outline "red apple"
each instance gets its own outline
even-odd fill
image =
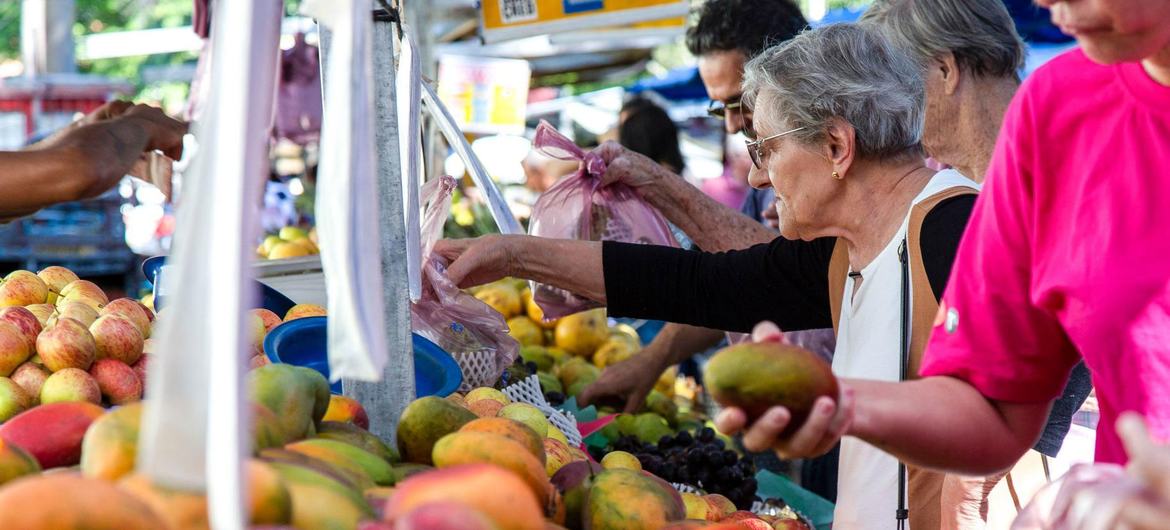
[[[96,310],[99,310],[110,301],[102,289],[92,282],[85,280],[76,280],[64,286],[59,295],[57,303],[60,306],[63,301],[74,300],[82,302]]]
[[[9,274],[0,281],[0,307],[15,306],[22,306],[45,303],[48,296],[48,289],[44,282],[34,273],[23,270],[17,270]]]
[[[89,330],[95,340],[96,348],[96,359],[107,358],[115,359],[127,364],[133,364],[140,358],[143,352],[143,336],[133,322],[118,315],[107,315],[99,318],[90,326]]]
[[[89,373],[96,380],[102,395],[110,403],[114,405],[121,405],[141,400],[143,392],[142,381],[131,367],[120,361],[112,359],[98,359],[91,367]]]
[[[33,406],[35,402],[22,387],[10,379],[5,377],[0,377],[0,424],[23,411]],[[0,439],[0,446],[4,442]]]
[[[69,318],[59,318],[48,326],[37,338],[37,353],[46,368],[53,372],[68,368],[88,369],[96,357],[96,344],[92,335],[84,325],[76,320]]]
[[[148,305],[141,301],[137,301],[138,305],[142,308],[147,315],[150,321],[153,323],[155,319],[156,315],[154,311],[152,306],[148,306]],[[148,295],[152,297],[150,298],[153,304],[153,295]]]
[[[263,345],[264,339],[267,333],[266,327],[261,317],[254,312],[250,312],[246,317],[249,330],[253,339],[252,347],[254,355],[258,355],[263,353]]]
[[[54,318],[71,318],[79,322],[88,327],[100,316],[98,311],[89,305],[83,302],[74,300],[66,300],[59,303],[57,310],[54,316],[49,319],[50,324]]]
[[[145,392],[148,360],[152,356],[145,354],[136,362],[131,366],[142,383]]]
[[[65,368],[49,376],[42,387],[40,398],[42,405],[57,402],[89,402],[100,406],[101,400],[101,392],[97,382],[91,375],[82,369],[74,368]]]
[[[128,298],[122,298],[111,301],[99,312],[103,316],[112,314],[121,316],[125,318],[135,325],[139,330],[143,338],[149,338],[151,333],[151,320],[143,306],[138,301]]]
[[[55,304],[59,294],[66,285],[79,279],[77,275],[72,271],[64,267],[56,266],[50,266],[41,270],[37,275],[46,285],[49,292],[47,302],[51,304]]]
[[[42,330],[42,325],[35,314],[23,307],[7,307],[0,310],[0,320],[5,320],[17,326],[25,337],[29,345],[30,351],[35,350],[35,346],[36,338]]]
[[[25,362],[31,355],[27,340],[17,325],[5,320],[0,320],[0,376],[8,376],[21,364]]]
[[[30,361],[22,364],[11,374],[10,378],[24,389],[29,396],[39,399],[41,389],[50,372],[43,367]]]
[[[264,308],[258,308],[250,310],[252,313],[260,317],[264,325],[266,332],[271,332],[272,329],[282,323],[282,321],[280,317],[272,311]]]

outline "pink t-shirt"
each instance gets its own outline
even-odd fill
[[[1047,402],[1059,396],[1074,364],[1083,357],[1092,374],[1103,415],[1097,438],[1097,461],[1124,463],[1126,455],[1113,426],[1121,411],[1143,412],[1156,437],[1170,438],[1170,88],[1155,83],[1138,63],[1104,66],[1093,63],[1078,49],[1053,60],[1029,77],[1009,108],[983,190],[962,241],[940,311],[940,319],[923,361],[922,376],[950,376],[965,380],[991,399],[1020,403]]]

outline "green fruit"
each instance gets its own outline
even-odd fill
[[[401,415],[397,429],[397,440],[399,451],[404,461],[414,463],[431,465],[434,444],[442,437],[457,430],[465,424],[478,418],[475,414],[463,407],[439,397],[427,396],[416,400],[408,405]]]
[[[525,363],[532,362],[536,364],[539,371],[550,371],[555,363],[555,358],[549,353],[547,349],[541,346],[523,346],[520,351],[520,355]]]
[[[751,423],[771,407],[782,406],[788,409],[792,418],[782,435],[791,434],[803,424],[818,397],[825,396],[835,399],[839,396],[838,383],[828,364],[815,354],[795,346],[778,343],[745,343],[724,348],[711,358],[705,367],[704,384],[714,399],[722,405],[743,409]]]
[[[317,438],[335,440],[348,443],[371,453],[390,463],[400,462],[400,458],[397,451],[384,443],[380,438],[366,430],[349,423],[341,422],[326,421],[321,423],[318,429]]]
[[[645,443],[656,443],[661,437],[673,434],[673,432],[664,418],[653,413],[644,413],[636,416],[632,434]]]
[[[340,441],[316,438],[302,441],[287,445],[285,449],[321,459],[338,467],[349,469],[355,472],[361,473],[368,477],[377,485],[390,485],[396,480],[391,465],[385,460],[369,452],[344,442]]]
[[[298,440],[314,435],[316,430],[315,423],[323,418],[329,402],[329,384],[321,374],[311,369],[284,364],[270,364],[254,369],[248,373],[248,390],[250,400],[267,408],[274,413],[284,434],[283,440]]]
[[[287,241],[292,241],[296,239],[308,237],[308,233],[302,228],[290,226],[287,226],[280,229],[278,236],[281,239]]]
[[[363,520],[373,518],[374,514],[365,500],[357,491],[353,490],[325,475],[308,468],[289,464],[275,463],[271,465],[286,482],[292,499],[292,526],[296,528],[308,528],[326,530],[350,530],[357,527],[358,523]]]
[[[673,400],[656,390],[652,390],[646,398],[646,409],[661,416],[672,426],[677,425],[678,419],[678,409]]]
[[[629,436],[634,434],[636,416],[631,414],[619,414],[613,423],[618,429],[621,435]]]
[[[555,392],[564,393],[564,388],[560,381],[556,377],[549,373],[545,372],[538,372],[537,374],[542,391],[547,394],[548,393]]]

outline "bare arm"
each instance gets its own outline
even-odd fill
[[[0,167],[5,168],[0,178],[0,219],[29,214],[49,205],[97,196],[115,185],[124,175],[128,174],[144,153],[158,149],[175,158],[181,156],[182,140],[186,125],[167,118],[158,110],[139,105],[125,115],[97,123],[70,128],[68,132],[25,151],[0,153]]]
[[[595,151],[607,162],[607,169],[604,179],[605,183],[622,182],[636,189],[643,198],[662,213],[667,219],[685,232],[703,251],[718,252],[747,248],[757,244],[770,242],[777,237],[776,233],[741,213],[719,203],[682,178],[642,155],[625,149],[615,142],[606,142]]]
[[[602,304],[606,304],[606,296],[601,243],[591,241],[561,240],[519,235],[489,235],[474,239],[442,240],[435,244],[434,251],[449,261],[448,277],[460,287],[479,285],[510,276],[532,280],[561,288]]]

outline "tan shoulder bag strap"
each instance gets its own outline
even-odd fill
[[[941,202],[958,196],[978,194],[978,190],[964,186],[959,186],[946,189],[921,201],[913,207],[910,214],[907,235],[907,246],[910,262],[910,272],[912,287],[912,303],[913,313],[912,317],[910,351],[907,373],[909,379],[917,379],[924,350],[933,330],[933,325],[939,309],[925,269],[921,251],[921,228],[928,213]]]
[[[846,280],[849,270],[849,264],[847,247],[843,240],[838,238],[835,243],[828,270],[828,292],[834,333],[837,334],[842,308]]]

